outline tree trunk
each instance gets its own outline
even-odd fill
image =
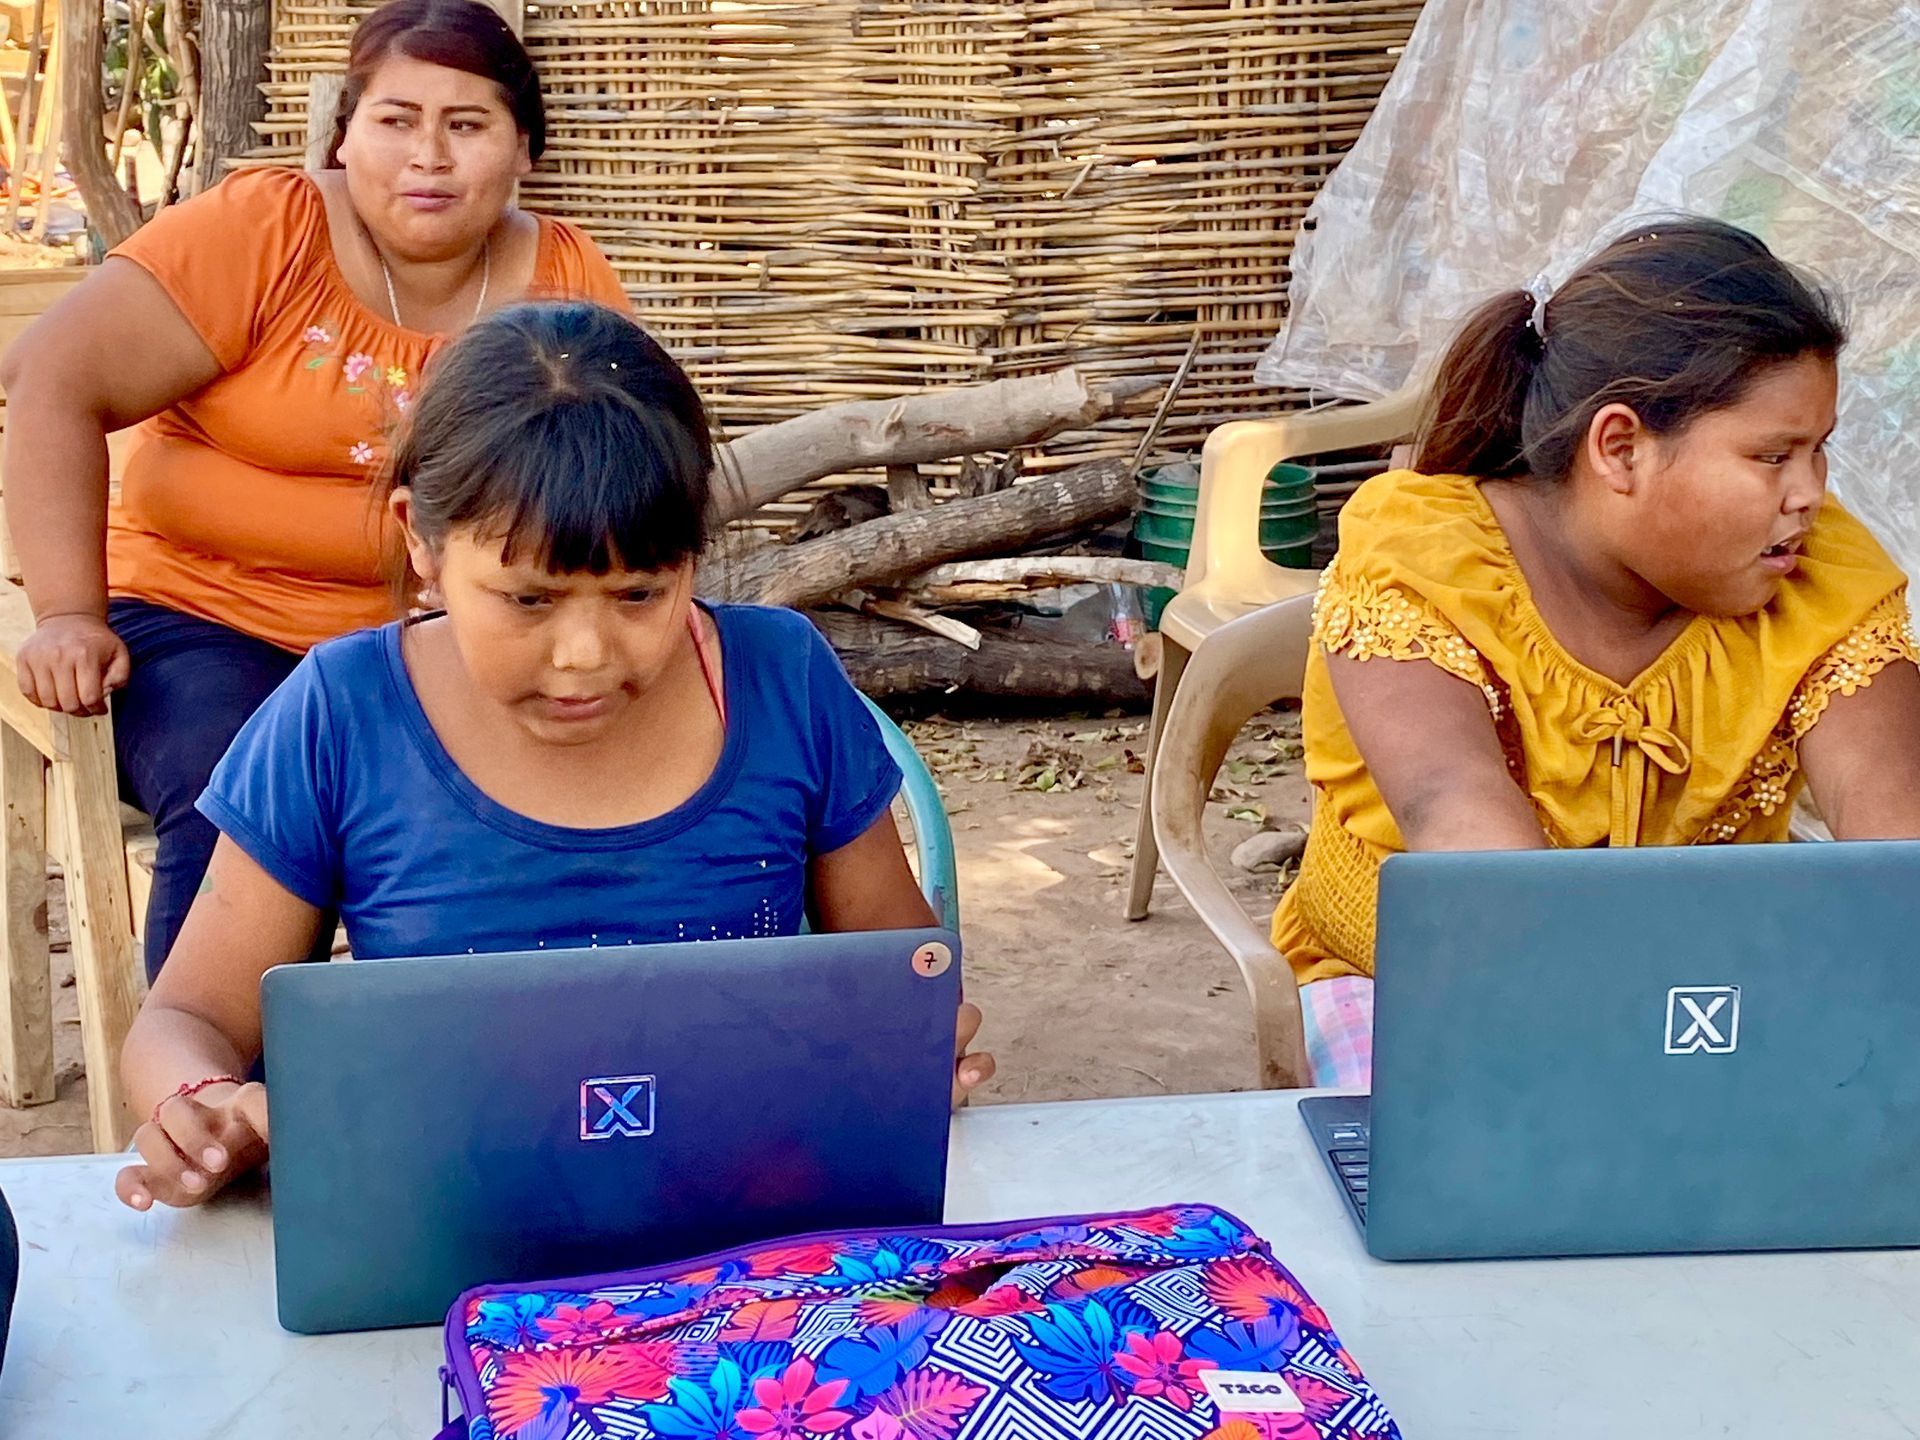
[[[1133,488],[1128,462],[1116,459],[1096,462],[986,496],[951,501],[932,509],[871,520],[816,540],[787,546],[765,545],[734,562],[711,563],[702,577],[702,591],[752,603],[804,607],[854,588],[893,584],[940,563],[997,552],[1016,551],[1118,519],[1132,508]]]
[[[227,161],[251,150],[258,142],[252,123],[265,117],[266,101],[261,87],[267,77],[266,63],[271,35],[271,7],[267,0],[201,0],[199,34],[200,98],[192,182],[194,194],[208,189],[224,175]]]
[[[890,469],[1025,446],[1107,417],[1154,382],[1137,379],[1089,379],[1070,368],[1033,376],[1014,377],[968,387],[943,388],[897,399],[839,403],[747,432],[723,446],[715,506],[721,520],[739,519],[815,480],[845,472],[883,466]]]
[[[104,135],[104,97],[103,93],[104,15],[98,0],[60,0],[61,42],[60,116],[65,160],[92,224],[109,250],[131,236],[140,224],[140,216],[109,164]]]
[[[1179,567],[1148,561],[1102,556],[1019,556],[984,560],[968,560],[942,565],[911,578],[901,588],[902,599],[932,607],[1006,602],[1040,590],[1080,584],[1125,585],[1179,590],[1184,584],[1184,571]]]
[[[345,75],[337,73],[323,72],[314,75],[309,83],[308,127],[304,153],[305,168],[312,173],[327,169],[336,134],[338,114],[344,93]]]
[[[200,104],[200,71],[196,38],[186,25],[182,3],[171,3],[162,6],[163,37],[177,76],[177,93],[175,103],[176,133],[168,159],[166,179],[156,209],[163,209],[180,198],[179,181],[188,145],[193,135]]]
[[[983,630],[978,650],[900,624],[846,612],[824,611],[808,615],[837,651],[856,687],[875,698],[961,691],[979,695],[1054,701],[1089,708],[1143,708],[1151,695],[1147,685],[1135,673],[1131,653],[1117,644],[1091,645],[1025,637],[1019,630]]]
[[[148,0],[134,0],[129,16],[127,48],[121,96],[116,117],[108,137],[111,148],[110,166],[118,175],[127,132],[139,90],[144,57],[144,48],[149,25]]]
[[[40,70],[46,34],[45,16],[46,10],[45,0],[35,0],[31,23],[29,46],[25,62],[19,125],[8,162],[13,168],[24,168],[34,124]],[[18,236],[22,183],[9,183],[5,214],[5,233],[9,238]],[[4,91],[0,91],[0,105],[8,104]],[[8,134],[15,135],[9,115]]]

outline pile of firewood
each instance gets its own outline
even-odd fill
[[[887,482],[830,490],[786,536],[745,544],[725,528],[702,568],[701,591],[715,598],[805,609],[839,652],[855,682],[870,695],[968,692],[1103,706],[1139,703],[1147,694],[1126,643],[1086,645],[1018,623],[1024,601],[1071,586],[1178,587],[1181,573],[1173,567],[1096,552],[1084,543],[1128,515],[1135,505],[1134,461],[1106,459],[1015,484],[1008,467],[978,464],[974,457],[1011,451],[1108,417],[1155,386],[1150,382],[1095,386],[1072,369],[889,401],[835,405],[739,436],[723,447],[716,519],[731,525],[813,481],[858,471],[884,470]],[[948,497],[937,502],[919,467],[965,461]]]

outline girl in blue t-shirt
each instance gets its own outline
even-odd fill
[[[787,611],[694,603],[694,566],[706,540],[712,446],[699,396],[681,369],[631,319],[588,304],[517,306],[476,325],[441,357],[392,459],[390,504],[416,580],[440,614],[330,641],[313,650],[239,734],[199,804],[222,834],[200,894],[124,1048],[125,1083],[144,1124],[116,1190],[133,1207],[195,1204],[266,1157],[265,1089],[242,1081],[261,1049],[260,978],[269,967],[305,958],[336,910],[360,959],[794,934],[807,918],[819,930],[897,929],[935,923],[908,867],[889,809],[901,776],[835,656],[805,619]],[[956,1099],[993,1073],[989,1055],[966,1053],[980,1015],[965,1005],[958,1021]]]

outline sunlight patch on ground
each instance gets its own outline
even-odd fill
[[[1031,853],[1033,849],[1051,842],[1051,835],[1031,839],[999,841],[989,846],[984,854],[971,858],[962,855],[960,870],[963,893],[991,893],[998,901],[1035,896],[1064,882],[1067,876]],[[1012,828],[1023,831],[1028,825],[1022,824]]]

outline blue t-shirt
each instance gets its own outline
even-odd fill
[[[201,812],[291,893],[318,907],[338,907],[356,957],[373,958],[796,934],[803,922],[807,862],[855,840],[887,809],[902,780],[877,726],[823,638],[800,614],[756,607],[712,607],[720,640],[728,728],[713,774],[685,804],[654,820],[611,829],[573,829],[537,822],[491,800],[457,767],[432,729],[401,659],[401,625],[357,632],[316,647],[241,730],[198,804]]]

